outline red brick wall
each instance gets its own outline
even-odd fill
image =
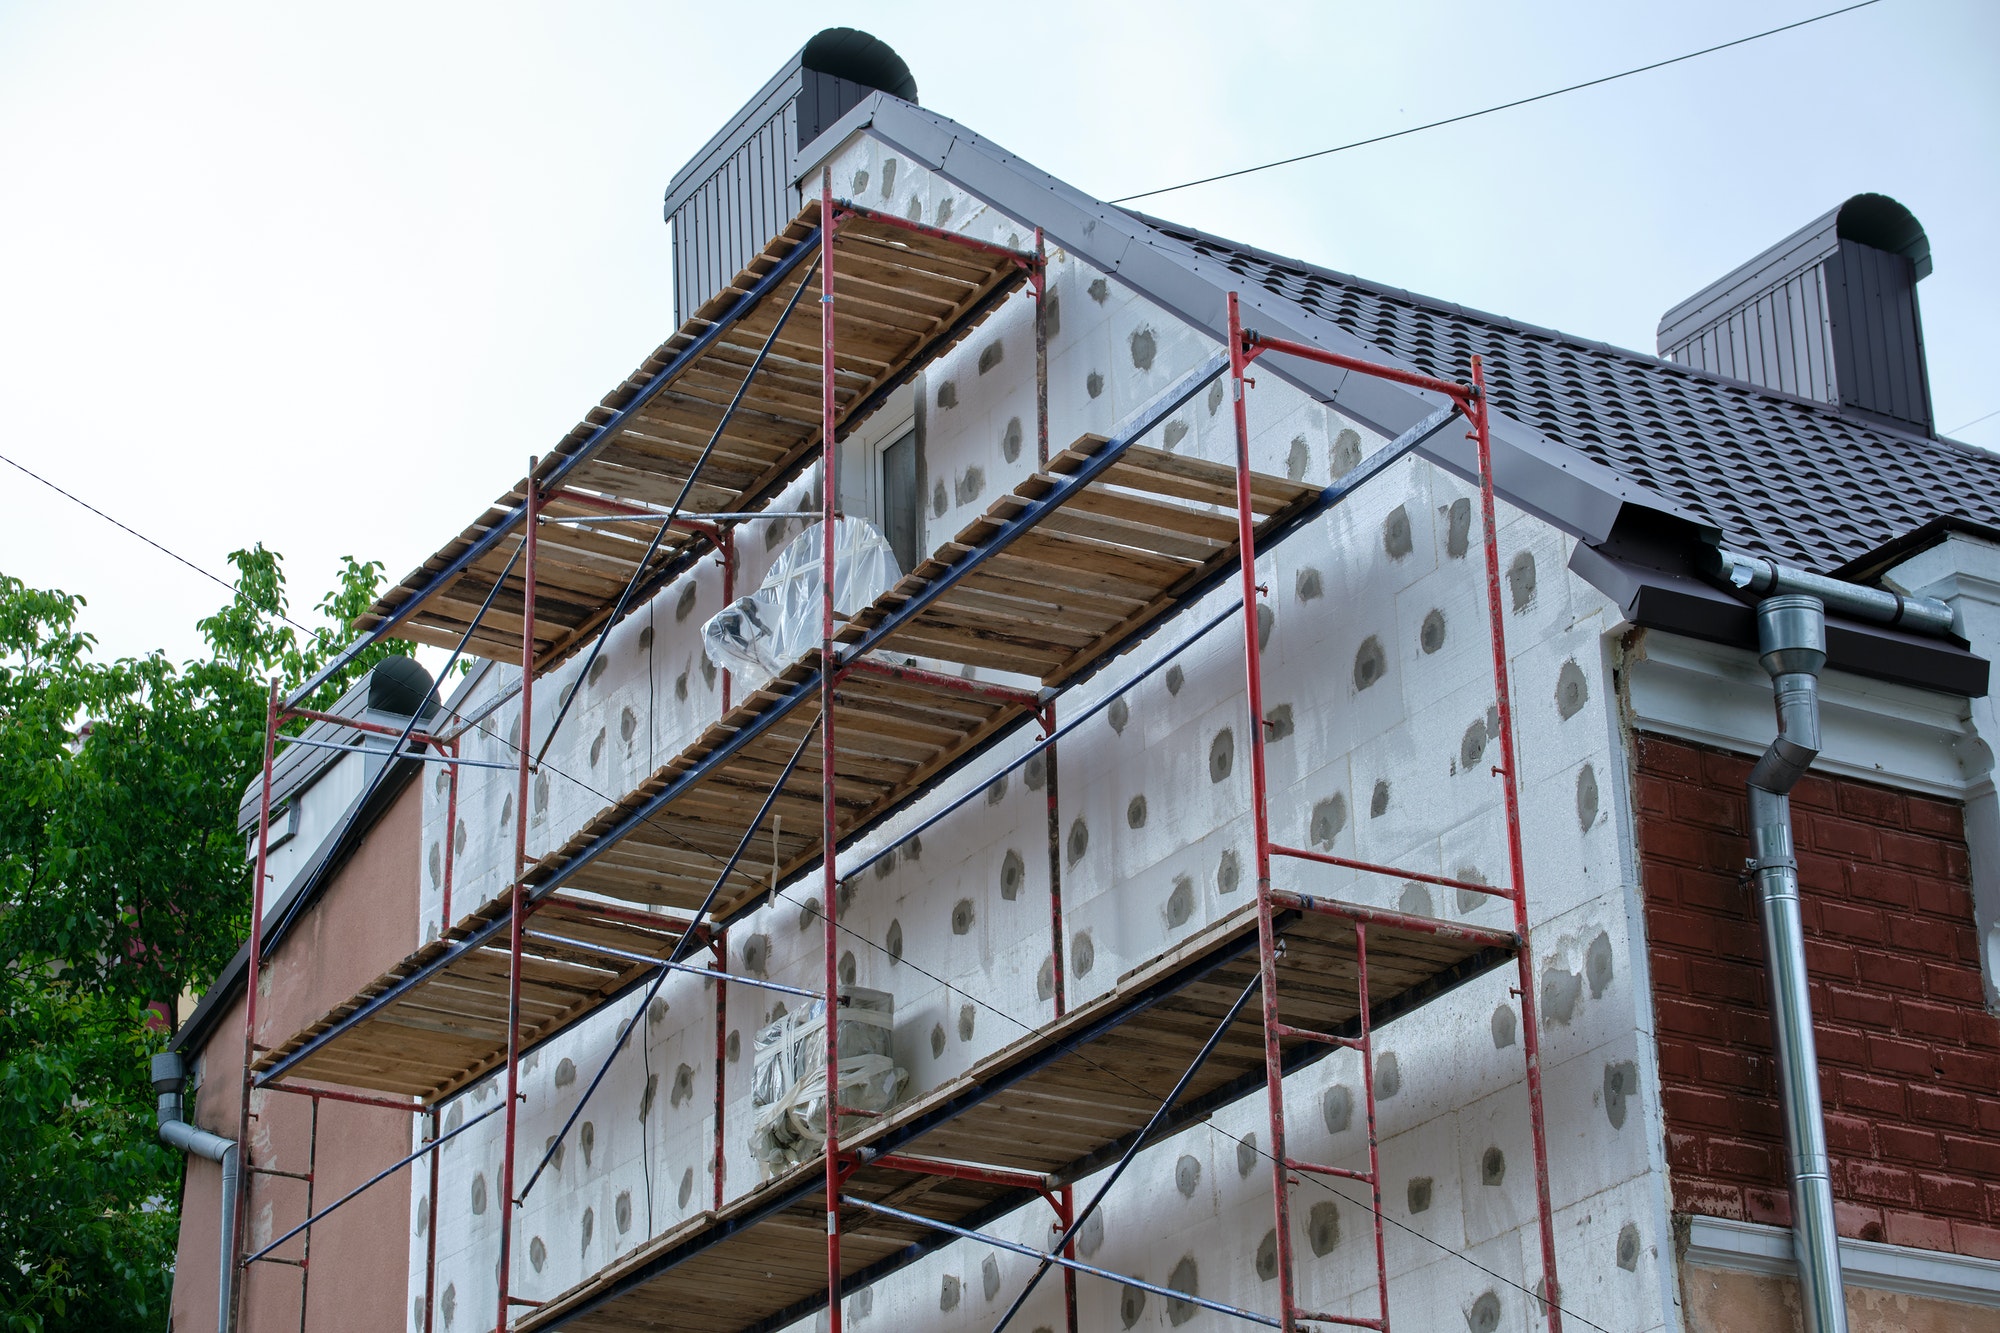
[[[1806,942],[1839,1228],[1843,1235],[2000,1259],[2000,1023],[1983,1005],[1960,806],[1848,779],[1810,776],[1791,796],[1803,890]],[[1672,1189],[1678,1211],[1782,1225],[1790,1224],[1783,1132],[1777,1105],[1761,932],[1753,890],[1738,882],[1747,853],[1744,786],[1751,760],[1678,741],[1641,736],[1637,764],[1638,829]]]

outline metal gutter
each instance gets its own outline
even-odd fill
[[[240,1195],[240,1146],[236,1141],[198,1128],[183,1118],[182,1094],[186,1076],[185,1060],[178,1052],[170,1051],[151,1057],[151,1079],[158,1095],[157,1112],[159,1139],[168,1144],[221,1165],[221,1215],[219,1221],[219,1269],[217,1299],[219,1333],[229,1333],[233,1303],[238,1200]]]

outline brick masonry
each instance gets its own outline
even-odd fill
[[[1983,1006],[1961,806],[1853,780],[1811,776],[1793,792],[1809,968],[1839,1230],[1845,1236],[2000,1259],[2000,1022]],[[1760,928],[1753,891],[1738,882],[1747,852],[1744,787],[1750,759],[1673,740],[1642,735],[1637,760],[1638,827],[1670,1172],[1676,1211],[1784,1225],[1791,1221],[1773,1062]]]

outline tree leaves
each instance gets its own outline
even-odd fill
[[[373,601],[383,567],[345,557],[338,586],[317,604],[331,624],[314,634],[289,621],[281,558],[260,546],[230,556],[240,578],[230,603],[198,623],[210,655],[176,665],[161,654],[99,662],[77,624],[82,599],[0,574],[0,1330],[32,1333],[162,1327],[177,1227],[179,1156],[157,1142],[145,1058],[161,1045],[160,1009],[212,982],[248,932],[252,868],[236,829],[239,800],[261,767],[269,682],[292,683],[318,669],[352,635],[347,624]],[[325,685],[311,703],[323,708],[385,655],[410,649],[397,643],[372,648]]]

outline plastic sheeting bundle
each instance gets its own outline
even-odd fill
[[[754,1047],[752,1153],[767,1171],[776,1171],[819,1155],[825,1145],[825,1004],[818,999],[796,1014],[786,1014],[756,1033]],[[888,992],[843,986],[839,1025],[838,1101],[842,1107],[882,1113],[895,1104],[908,1083],[908,1071],[896,1065],[891,1054],[894,999]]]
[[[782,549],[758,590],[730,604],[703,624],[702,637],[705,653],[718,668],[730,670],[753,682],[768,679],[822,641],[821,568],[823,522],[810,525]],[[849,616],[866,607],[902,577],[889,542],[874,525],[862,519],[835,519],[834,600],[836,612]]]

